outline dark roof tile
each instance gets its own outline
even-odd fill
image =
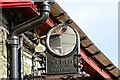
[[[54,17],[58,17],[59,16],[63,13],[65,13],[63,9],[56,3],[54,3],[53,5],[52,3],[51,9],[51,13]]]

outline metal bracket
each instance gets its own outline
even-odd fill
[[[19,37],[15,36],[11,37],[11,38],[7,40],[8,44],[19,45]]]

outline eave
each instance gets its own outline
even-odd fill
[[[81,45],[81,51],[80,53],[82,54],[82,58],[89,64],[89,66],[93,67],[95,71],[96,71],[102,76],[105,78],[116,79],[120,80],[120,70],[106,57],[94,44],[88,37],[80,28],[67,14],[57,3],[54,3],[51,8],[51,14],[53,18],[57,21],[62,21],[66,23],[67,22],[70,20],[73,21],[70,25],[74,27],[78,32],[80,37]],[[85,65],[84,66],[85,68]]]

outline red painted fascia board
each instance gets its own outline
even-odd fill
[[[53,21],[49,18],[48,18],[46,22],[50,27],[53,27],[54,25]],[[33,5],[31,7],[36,14],[39,15],[41,14],[38,12],[36,12],[36,7],[37,6]]]
[[[86,52],[81,49],[82,58],[92,67],[100,74],[105,78],[109,79],[107,78],[112,79],[112,78],[107,72],[102,70],[103,69],[98,66],[97,65],[94,61],[95,60],[89,59],[88,59],[87,55],[84,53]],[[46,23],[50,25],[50,27],[52,27],[54,26],[54,24],[50,18],[45,22],[48,22]]]
[[[50,27],[53,27],[54,25],[53,21],[49,18],[48,18],[46,22]],[[41,14],[38,12],[36,12],[35,6],[31,6],[31,7],[35,12],[38,16],[39,15]]]
[[[1,2],[0,5],[0,9],[1,7],[4,8],[13,8],[26,7],[31,7],[34,12],[38,15],[40,15],[40,13],[38,12],[36,12],[36,7],[31,1],[29,2]],[[50,18],[46,21],[49,26],[50,24],[50,27],[53,27],[54,26],[53,22]]]
[[[102,68],[101,68],[96,64],[94,60],[88,58],[88,56],[84,53],[86,53],[82,48],[81,51],[80,51],[83,59],[92,67],[101,75],[105,78],[108,79],[112,79],[112,78],[109,73],[105,72],[107,71],[102,70]]]
[[[0,2],[0,7],[5,8],[12,8],[25,7],[29,7],[33,5],[32,2],[2,2],[1,4]]]

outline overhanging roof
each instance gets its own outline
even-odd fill
[[[51,8],[51,19],[53,19],[57,21],[62,21],[64,22],[73,21],[70,25],[76,28],[79,34],[81,43],[81,52],[83,60],[84,61],[90,66],[97,72],[105,78],[109,78],[116,79],[120,80],[120,70],[106,57],[94,44],[88,37],[80,28],[67,14],[57,3],[54,3]],[[85,64],[84,67],[86,67]]]
[[[47,32],[50,28],[50,27],[54,26],[54,22],[58,22],[62,21],[66,23],[67,22],[73,21],[69,24],[72,26],[78,31],[80,37],[81,45],[81,50],[83,65],[85,67],[83,67],[86,72],[90,74],[92,78],[96,78],[101,76],[105,78],[111,78],[117,80],[117,79],[120,80],[120,70],[105,56],[94,44],[88,37],[80,28],[67,14],[57,3],[54,3],[51,8],[51,13],[50,18],[46,21],[47,22],[41,25],[42,26],[46,26],[44,27],[39,27],[34,29],[43,35],[47,33]],[[22,14],[26,14],[27,10],[30,10],[28,9],[26,8],[22,9],[23,8],[19,9],[22,13]],[[32,17],[39,15],[38,14],[31,11],[30,12],[32,13],[30,14],[29,15],[24,18],[26,18],[30,17],[31,18],[31,15],[35,15],[33,16]],[[53,21],[53,25],[52,23]]]

